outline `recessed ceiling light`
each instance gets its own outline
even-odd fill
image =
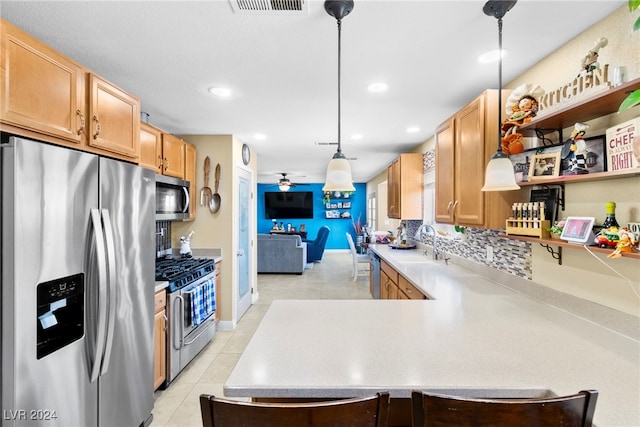
[[[408,127],[406,130],[407,133],[416,133],[420,131],[420,128],[415,126],[411,127]]]
[[[214,95],[223,98],[227,98],[231,95],[231,91],[229,89],[221,87],[212,87],[208,89],[209,92]]]
[[[257,133],[258,134],[254,134],[254,139],[258,140],[262,140],[266,139],[266,135],[265,134]]]
[[[384,92],[388,89],[388,85],[386,83],[382,82],[374,82],[376,83],[372,83],[367,86],[367,91],[375,93]]]
[[[361,134],[352,134],[351,137],[352,140],[359,140],[363,138],[363,135]]]
[[[497,62],[499,60],[500,54],[498,49],[494,49],[496,50],[489,51],[479,56],[477,60],[480,63],[485,64]],[[505,58],[508,54],[508,50],[503,48],[502,51],[502,58]]]

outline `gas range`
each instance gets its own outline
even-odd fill
[[[156,259],[156,281],[169,281],[169,292],[174,292],[215,271],[215,260],[208,258],[177,258],[172,257],[168,258],[162,258]]]

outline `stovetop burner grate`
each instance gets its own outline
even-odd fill
[[[157,281],[169,281],[169,291],[172,292],[186,286],[202,277],[215,271],[215,260],[208,258],[167,258],[156,260],[156,271],[155,275]]]

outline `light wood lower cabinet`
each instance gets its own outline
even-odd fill
[[[396,271],[395,269],[383,260],[380,260],[381,268],[380,274],[381,276],[381,299],[427,299],[427,297],[421,292],[403,276]]]
[[[155,293],[155,309],[154,332],[154,390],[155,390],[166,381],[166,372],[167,334],[166,297],[166,290],[164,289]]]

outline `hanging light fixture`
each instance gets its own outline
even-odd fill
[[[490,0],[484,5],[483,12],[487,15],[497,18],[498,22],[499,49],[498,98],[498,147],[497,151],[492,157],[486,168],[484,185],[481,190],[484,191],[498,191],[517,190],[521,188],[516,184],[513,166],[507,155],[502,150],[501,144],[502,110],[502,19],[507,12],[514,6],[517,0],[506,1],[504,0]]]
[[[354,4],[353,0],[325,0],[324,7],[328,14],[336,18],[338,29],[338,144],[337,151],[329,163],[327,170],[325,184],[322,189],[324,191],[355,191],[352,178],[351,169],[348,161],[342,152],[341,147],[341,26],[342,18],[349,14],[353,9]]]

